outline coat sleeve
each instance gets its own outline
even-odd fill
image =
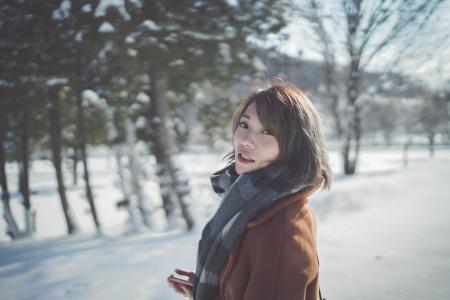
[[[280,218],[273,220],[272,224],[268,224],[256,230],[249,242],[249,280],[246,287],[244,300],[263,300],[267,299],[280,300],[287,299],[316,300],[318,296],[318,264],[316,248],[316,239],[314,217],[310,214],[299,216],[289,216],[289,211]]]

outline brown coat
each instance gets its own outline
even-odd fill
[[[257,216],[254,220],[247,225],[247,229],[244,235],[236,244],[230,254],[228,261],[220,278],[220,294],[215,300],[289,300],[293,299],[316,300],[318,296],[318,264],[316,242],[316,226],[313,213],[307,199],[317,188],[311,188],[270,207]]]

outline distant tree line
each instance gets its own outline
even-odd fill
[[[418,80],[402,73],[390,70],[384,71],[375,71],[367,70],[361,73],[362,90],[358,100],[362,106],[361,113],[361,140],[362,144],[390,146],[394,144],[408,145],[423,143],[427,140],[430,150],[430,156],[433,152],[434,142],[439,137],[441,143],[450,144],[450,113],[450,82],[445,83],[440,87],[430,87]],[[319,109],[322,115],[330,142],[343,142],[336,124],[336,119],[333,115],[333,108],[326,85],[324,62],[291,57],[286,55],[277,55],[269,54],[265,51],[259,51],[258,55],[270,71],[270,75],[289,79],[304,90]],[[345,68],[339,67],[335,75],[341,90],[345,85],[346,76]],[[344,118],[337,121],[343,122]],[[340,97],[344,96],[341,91]]]

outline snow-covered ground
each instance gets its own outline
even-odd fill
[[[127,212],[116,208],[116,203],[121,197],[117,182],[113,157],[99,154],[90,160],[98,210],[105,235],[96,237],[86,201],[83,197],[82,180],[78,187],[70,186],[71,178],[65,178],[69,185],[68,197],[82,233],[72,237],[65,237],[65,228],[56,190],[53,170],[49,161],[34,161],[31,172],[32,204],[36,211],[36,234],[33,239],[10,243],[5,236],[5,223],[0,219],[0,299],[181,299],[168,288],[165,280],[175,267],[194,268],[197,243],[202,226],[217,206],[217,198],[210,190],[208,176],[221,165],[219,154],[197,152],[186,152],[176,159],[190,177],[193,197],[192,210],[197,220],[197,228],[190,234],[179,231],[163,232],[162,211],[158,202],[158,187],[152,181],[151,174],[145,188],[150,206],[154,211],[155,230],[127,236]],[[321,264],[321,285],[323,294],[330,299],[450,299],[450,219],[448,215],[450,211],[450,149],[439,149],[432,160],[425,149],[412,149],[409,167],[403,168],[401,149],[363,149],[358,176],[346,177],[341,175],[337,153],[331,153],[336,179],[331,191],[320,191],[311,198],[318,219],[319,253]],[[17,193],[13,193],[12,206],[15,215],[22,226],[22,210]],[[8,165],[10,190],[17,191],[16,165]],[[151,170],[152,160],[145,162]]]

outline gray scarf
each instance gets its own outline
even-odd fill
[[[211,181],[214,191],[221,196],[222,201],[216,213],[204,228],[198,247],[196,271],[197,281],[194,293],[194,300],[212,300],[219,291],[219,278],[227,261],[230,252],[235,242],[242,236],[248,223],[254,219],[256,215],[273,203],[299,191],[309,184],[294,184],[289,181],[287,167],[279,163],[273,163],[267,167],[238,176],[235,172],[233,163],[226,167],[212,174]]]

